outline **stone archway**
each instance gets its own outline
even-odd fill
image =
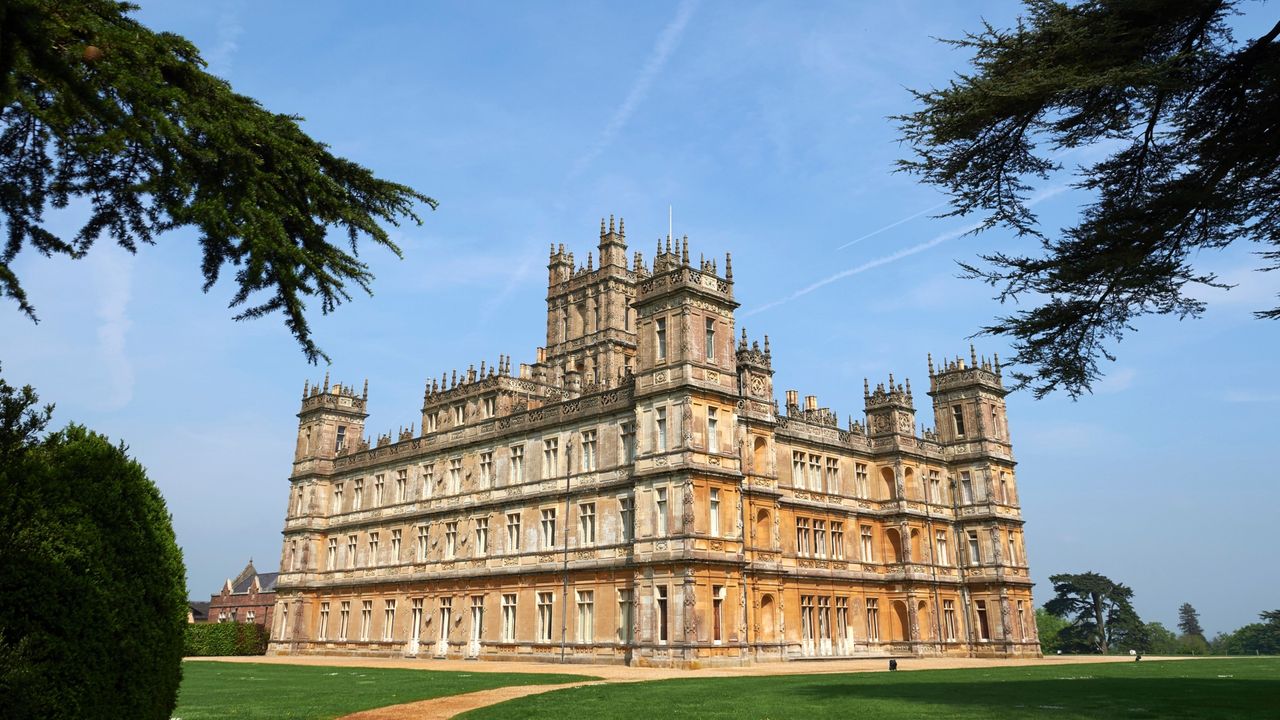
[[[902,642],[910,639],[910,628],[907,605],[903,600],[894,600],[892,603],[892,610],[890,620],[890,640],[894,642]]]
[[[763,642],[774,642],[777,638],[777,612],[773,595],[766,593],[761,596],[759,611],[759,640]]]

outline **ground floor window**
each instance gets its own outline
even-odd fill
[[[880,638],[879,626],[878,599],[874,598],[867,598],[866,603],[867,636],[869,642],[879,642]]]
[[[553,592],[539,592],[537,595],[537,615],[538,619],[537,638],[538,642],[551,642],[552,638],[553,606]]]

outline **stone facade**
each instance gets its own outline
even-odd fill
[[[774,396],[771,348],[735,336],[732,260],[690,262],[687,238],[661,241],[649,267],[638,252],[628,263],[623,226],[610,220],[584,267],[555,246],[550,256],[546,347],[512,373],[510,357],[427,383],[419,434],[412,429],[364,440],[368,390],[328,384],[304,388],[287,517],[272,652],[402,655],[636,663],[693,667],[822,656],[915,655],[1036,656],[1039,652],[999,363],[971,356],[928,365],[935,429],[918,431],[910,382],[864,387],[866,420],[839,427],[834,413],[791,390],[781,411]]]

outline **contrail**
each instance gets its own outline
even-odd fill
[[[815,291],[825,286],[838,281],[925,251],[940,244],[978,229],[983,223],[979,221],[939,235],[927,241],[870,261],[819,280],[794,292],[788,296],[753,309],[741,314],[742,317],[748,317],[784,304]],[[1045,190],[1027,202],[1028,208],[1067,190],[1069,186],[1063,185]]]
[[[697,0],[684,0],[677,9],[675,16],[660,33],[653,51],[623,102],[589,150],[574,163],[567,178],[571,179],[582,173],[612,142],[647,95],[654,80],[664,67],[670,55],[677,45],[697,5]]]
[[[932,212],[947,205],[950,201],[944,201],[931,207],[894,222],[841,245],[836,248],[836,250],[842,250],[848,247],[910,221],[928,213]]]

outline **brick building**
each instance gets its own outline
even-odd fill
[[[584,265],[554,246],[550,255],[545,347],[513,373],[510,357],[427,383],[420,428],[364,440],[368,390],[328,384],[304,388],[284,536],[277,616],[270,652],[369,654],[622,662],[690,666],[829,656],[909,655],[1036,656],[1039,651],[999,364],[974,355],[928,365],[933,429],[919,432],[910,382],[864,386],[865,420],[838,427],[837,414],[790,390],[781,409],[774,396],[771,346],[737,338],[732,260],[690,262],[688,239],[661,242],[649,266],[638,252],[628,261],[623,224],[610,220]]]
[[[271,628],[276,601],[276,584],[279,573],[258,573],[251,559],[244,569],[233,579],[227,579],[219,592],[212,595],[206,611],[207,622],[245,622],[261,624]]]

